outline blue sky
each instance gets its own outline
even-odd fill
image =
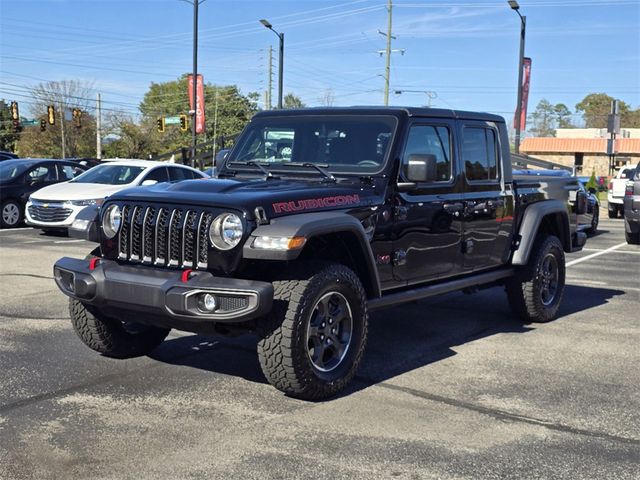
[[[92,83],[94,91],[101,91],[105,108],[134,113],[150,83],[171,80],[191,70],[192,6],[181,0],[97,0],[0,1],[0,98],[28,102],[25,89],[44,80],[78,79]],[[274,45],[274,75],[277,70],[277,37],[257,21],[267,17],[276,29],[285,32],[285,93],[293,92],[310,106],[319,105],[328,90],[334,96],[334,105],[383,104],[384,58],[375,53],[385,48],[385,39],[377,30],[387,31],[386,0],[287,0],[283,1],[207,0],[200,7],[199,69],[208,83],[238,85],[243,93],[264,92],[267,84],[266,48]],[[394,49],[405,49],[405,55],[393,54],[390,103],[397,105],[425,105],[428,97],[423,93],[393,94],[395,90],[435,91],[434,106],[497,112],[512,120],[516,97],[519,19],[503,0],[395,0],[393,14]],[[541,98],[564,103],[572,110],[587,93],[604,92],[640,108],[640,0],[521,0],[521,13],[527,16],[527,55],[533,58],[530,112]]]

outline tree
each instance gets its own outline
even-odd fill
[[[325,90],[325,91],[322,95],[318,100],[321,105],[329,107],[333,106],[335,101],[335,96],[333,90],[329,88]]]
[[[530,120],[533,124],[533,127],[528,129],[529,132],[538,137],[550,137],[555,135],[555,120],[556,114],[554,106],[546,99],[542,99],[538,104],[535,111],[530,115]]]
[[[14,127],[11,112],[10,103],[5,102],[4,100],[0,100],[0,151],[15,151],[15,144],[19,137],[19,134],[14,132]]]
[[[571,121],[571,112],[567,106],[563,103],[559,103],[554,106],[555,119],[557,124],[557,128],[575,128]]]
[[[260,96],[256,93],[242,94],[236,86],[218,86],[206,83],[204,87],[205,119],[205,126],[206,134],[199,135],[198,142],[202,141],[206,138],[218,137],[222,135],[229,136],[239,133],[258,110],[257,103]],[[143,117],[141,125],[149,123],[154,125],[158,116],[176,116],[182,114],[188,114],[189,108],[188,83],[188,75],[184,75],[176,80],[162,83],[152,83],[139,107]],[[189,128],[187,132],[181,132],[177,126],[167,126],[164,132],[158,135],[158,142],[156,146],[159,152],[170,151],[191,144],[191,118],[189,118]]]
[[[580,102],[576,106],[576,111],[582,113],[587,128],[607,128],[608,116],[611,111],[611,102],[615,99],[604,93],[593,93],[588,95]],[[630,110],[629,105],[620,100],[619,105],[619,110],[623,120]]]
[[[289,93],[284,96],[283,103],[283,108],[294,109],[307,107],[306,106],[301,99],[301,98],[292,93]]]
[[[17,147],[20,156],[50,157],[54,158],[62,157],[62,122],[64,122],[65,157],[90,157],[95,155],[95,141],[96,135],[95,117],[90,113],[94,108],[91,96],[92,89],[90,83],[73,80],[45,82],[38,85],[31,90],[32,101],[29,108],[32,119],[47,119],[47,106],[52,105],[55,109],[55,125],[46,124],[46,130],[42,133],[39,126],[23,128]],[[81,119],[81,128],[76,128],[70,113],[73,108],[80,109],[83,113]]]

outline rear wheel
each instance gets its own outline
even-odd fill
[[[8,228],[15,227],[22,223],[23,217],[23,211],[21,205],[17,201],[13,200],[8,200],[2,203],[1,210],[0,222],[2,226]]]
[[[640,231],[635,233],[629,232],[625,230],[625,238],[627,243],[629,244],[633,244],[635,245],[640,244]]]
[[[307,400],[320,400],[337,394],[351,381],[361,361],[366,341],[367,319],[366,295],[359,279],[353,271],[339,264],[310,262],[300,264],[286,279],[274,282],[274,308],[262,327],[258,349],[260,364],[267,380],[274,386],[288,395]]]
[[[561,241],[554,235],[539,235],[531,252],[528,265],[520,267],[513,278],[508,281],[506,287],[509,302],[512,309],[525,323],[537,322],[548,322],[555,318],[564,293],[565,281],[565,259]]]
[[[95,308],[86,306],[77,300],[70,299],[69,308],[72,324],[77,334],[85,345],[92,349],[109,357],[118,358],[130,358],[148,354],[161,344],[169,333],[170,329],[149,326],[130,321],[124,321],[105,316]]]

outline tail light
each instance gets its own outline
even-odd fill
[[[627,183],[626,185],[625,192],[625,196],[633,196],[634,192],[634,184],[632,183]]]

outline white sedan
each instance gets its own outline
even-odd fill
[[[208,178],[204,173],[190,167],[162,162],[139,160],[113,160],[98,165],[69,181],[45,187],[33,193],[26,204],[25,221],[29,225],[47,230],[66,229],[72,224],[79,211],[89,205],[102,204],[105,198],[123,189],[141,185],[152,185],[165,182],[176,182],[182,180]]]

